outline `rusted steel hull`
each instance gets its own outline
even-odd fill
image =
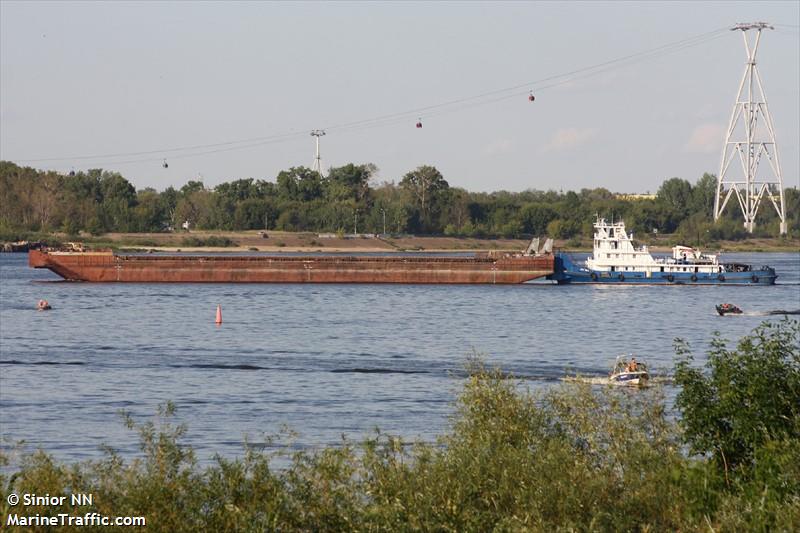
[[[47,268],[67,280],[97,282],[165,282],[169,283],[194,282],[223,283],[394,283],[417,284],[518,284],[547,276],[553,272],[553,256],[506,256],[495,258],[376,256],[257,256],[207,255],[203,256],[115,255],[110,252],[78,253],[52,252],[31,250],[29,254],[29,266],[36,268]]]

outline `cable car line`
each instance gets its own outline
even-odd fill
[[[323,128],[329,131],[353,131],[381,126],[408,120],[410,116],[431,116],[458,111],[497,102],[522,95],[528,95],[530,102],[534,91],[540,91],[568,83],[578,79],[600,74],[613,69],[706,43],[723,35],[730,28],[725,27],[668,43],[649,49],[581,68],[529,82],[413,109],[350,122],[341,123]],[[301,131],[294,130],[289,132],[260,137],[215,143],[193,145],[155,150],[63,157],[56,157],[16,160],[23,163],[58,161],[72,161],[143,156],[160,154],[159,158],[139,158],[121,161],[103,162],[106,166],[151,161],[164,161],[162,166],[167,167],[163,154],[171,154],[170,159],[180,159],[202,155],[250,148],[289,140],[296,137],[306,137],[306,128]],[[421,117],[417,121],[416,128],[422,128]],[[177,152],[190,152],[183,155]],[[554,83],[541,85],[550,81]]]

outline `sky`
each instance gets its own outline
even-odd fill
[[[775,126],[785,187],[800,186],[800,37],[800,2],[225,2],[0,2],[0,158],[36,168],[62,171],[102,168],[119,172],[138,188],[178,186],[197,178],[210,187],[238,178],[273,179],[283,169],[314,164],[313,128],[327,130],[321,141],[322,169],[352,163],[377,165],[376,183],[394,181],[420,165],[435,165],[451,185],[474,191],[573,190],[598,187],[629,193],[655,192],[664,179],[677,176],[694,182],[705,172],[718,173],[724,136],[746,60],[741,32],[725,30],[737,22],[768,21],[777,27],[763,32],[757,59]]]

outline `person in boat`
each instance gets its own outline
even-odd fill
[[[635,358],[632,357],[626,368],[627,373],[628,372],[636,372],[638,369],[638,365],[635,359]]]
[[[37,309],[41,311],[48,310],[52,309],[51,308],[50,304],[45,300],[43,299],[38,301],[37,305]]]

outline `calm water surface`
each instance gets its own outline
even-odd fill
[[[108,444],[127,456],[137,452],[135,436],[122,427],[119,411],[124,408],[142,420],[151,418],[157,405],[171,399],[178,406],[178,419],[189,425],[188,441],[205,461],[217,453],[229,457],[241,455],[244,440],[256,442],[286,425],[299,433],[298,447],[335,444],[343,433],[355,439],[377,428],[410,438],[431,439],[445,429],[466,356],[474,350],[487,354],[489,361],[524,377],[532,387],[553,386],[568,372],[604,376],[615,355],[631,352],[666,374],[673,363],[672,339],[679,336],[691,342],[700,363],[714,329],[735,340],[771,317],[757,316],[760,311],[800,308],[800,253],[725,254],[723,259],[773,265],[780,276],[775,287],[712,287],[504,286],[97,284],[59,282],[55,273],[27,268],[26,254],[0,254],[0,432],[3,448],[21,439],[67,460],[99,457],[101,444]],[[718,317],[713,305],[731,301],[750,313],[742,316]],[[35,305],[40,298],[48,299],[54,310],[37,313]],[[222,304],[224,323],[218,327],[213,323],[217,304]]]

